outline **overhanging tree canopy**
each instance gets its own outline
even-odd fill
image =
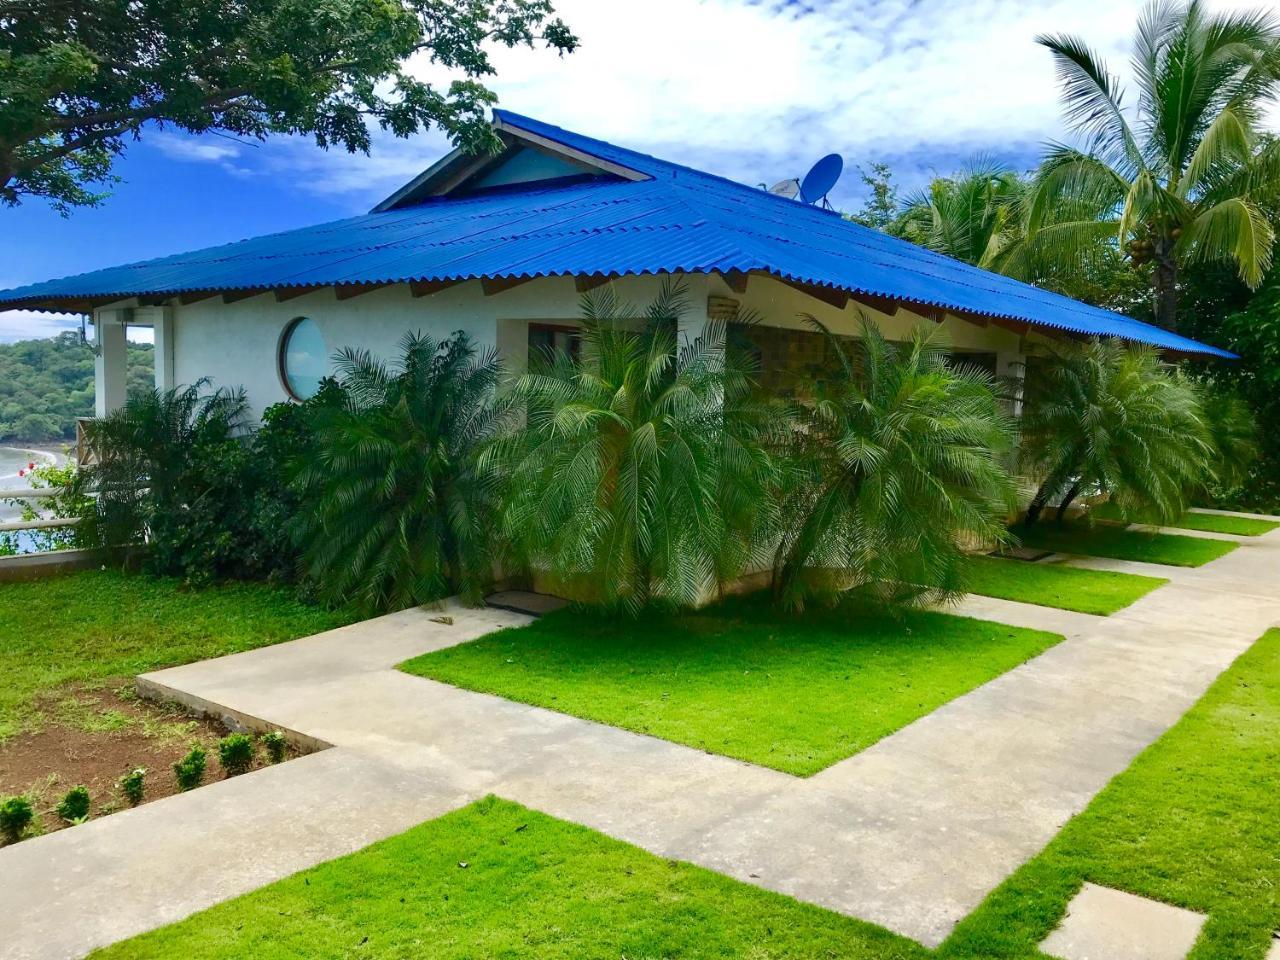
[[[99,202],[104,194],[93,185],[109,179],[112,161],[149,121],[195,133],[215,130],[257,139],[278,132],[310,135],[323,147],[338,143],[352,152],[369,149],[371,123],[400,137],[437,125],[456,143],[479,152],[498,147],[485,110],[496,98],[479,79],[494,72],[486,47],[543,44],[562,53],[574,50],[578,40],[554,13],[550,0],[69,0],[0,0],[0,199],[15,205],[25,196],[43,196],[61,208]],[[404,66],[410,57],[424,57],[458,76],[446,90],[414,77]]]

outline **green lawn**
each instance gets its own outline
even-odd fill
[[[83,682],[135,674],[157,668],[242,651],[330,629],[351,619],[297,602],[288,591],[262,585],[228,584],[205,590],[186,590],[176,581],[105,571],[91,571],[68,576],[25,583],[0,584],[0,678],[0,742],[23,729],[36,729],[45,719],[35,705],[41,695],[69,682]]]
[[[533,623],[419,657],[401,666],[408,672],[663,738],[802,776],[810,775],[861,750],[944,703],[1031,658],[1062,639],[1057,635],[931,612],[909,612],[894,618],[851,608],[787,617],[754,598],[728,602],[693,614],[649,617],[633,623],[566,610]]]
[[[1036,857],[998,888],[974,914],[961,924],[942,952],[948,957],[1022,958],[1036,955],[1033,947],[1053,929],[1083,881],[1090,881],[1209,914],[1209,921],[1190,960],[1262,960],[1273,929],[1280,928],[1280,646],[1280,629],[1267,633],[1218,680],[1196,706],[1117,778]]]
[[[1186,512],[1174,523],[1164,525],[1167,526],[1191,530],[1247,536],[1259,536],[1280,528],[1280,521],[1193,512]],[[1091,511],[1094,516],[1103,519],[1119,519],[1119,513],[1108,504],[1102,504]],[[1142,521],[1140,517],[1138,522],[1156,522],[1154,521]]]
[[[1259,536],[1280,528],[1280,522],[1254,518],[1226,516],[1193,512],[1187,512],[1173,526],[1185,529],[1248,536]]]
[[[457,960],[534,957],[543,960],[698,958],[924,960],[923,948],[880,929],[686,864],[662,859],[594,832],[492,797],[353,854],[303,872],[159,930],[93,954],[98,960],[184,957],[188,960],[376,957]]]
[[[1078,521],[1060,525],[1051,520],[1028,527],[1020,525],[1011,530],[1023,545],[1066,553],[1186,567],[1198,567],[1237,549],[1238,544],[1234,542],[1162,533],[1149,533],[1105,524],[1089,525]]]
[[[968,571],[968,588],[971,593],[1091,614],[1106,615],[1122,609],[1168,581],[1164,579],[1116,572],[1081,569],[1057,564],[1036,563],[984,556],[971,558]]]
[[[309,870],[94,955],[99,960],[183,957],[187,960],[370,957],[493,958],[696,958],[923,960],[930,955],[916,944],[882,930],[686,864],[665,860],[589,830],[490,798],[348,856]],[[1037,856],[999,887],[933,956],[950,960],[1031,960],[1085,879],[1208,913],[1210,920],[1190,960],[1262,960],[1272,929],[1280,925],[1280,819],[1274,812],[1280,789],[1280,631],[1271,631],[1217,681],[1200,703],[1118,777]]]

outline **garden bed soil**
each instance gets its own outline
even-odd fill
[[[224,778],[217,760],[217,743],[231,731],[217,720],[193,717],[176,704],[160,704],[136,698],[130,678],[115,678],[102,684],[66,686],[42,699],[51,716],[37,731],[22,733],[0,743],[0,797],[18,794],[30,796],[37,815],[27,837],[68,827],[54,809],[69,788],[84,784],[92,794],[91,819],[129,807],[117,784],[121,776],[139,766],[146,768],[144,804],[179,792],[172,766],[198,742],[208,754],[204,784]],[[255,757],[254,770],[270,763],[260,742]],[[301,752],[290,744],[287,757],[297,756]]]

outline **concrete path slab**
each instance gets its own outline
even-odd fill
[[[182,915],[299,867],[325,859],[490,792],[632,842],[662,856],[679,858],[888,927],[934,946],[1000,882],[1035,853],[1116,774],[1185,712],[1229,663],[1280,618],[1280,535],[1277,530],[1199,569],[1156,568],[1171,581],[1115,616],[1103,618],[983,597],[967,597],[956,612],[1063,633],[1064,642],[812,778],[802,779],[660,740],[399,673],[395,663],[529,619],[501,610],[407,611],[294,642],[146,675],[141,687],[261,727],[283,727],[336,747],[324,753],[0,851],[0,907],[0,941],[25,957],[64,957]],[[318,826],[320,839],[288,825],[252,872],[237,868],[249,838],[293,819],[300,790],[313,781],[317,800],[306,808],[335,808]],[[258,811],[254,830],[225,837],[232,809]],[[369,769],[376,788],[352,792],[347,764]],[[145,851],[147,882],[136,881],[135,849]],[[359,816],[343,817],[342,791],[361,806]],[[86,849],[94,851],[91,871],[78,870]],[[1111,560],[1121,570],[1149,567]],[[93,893],[113,890],[110,905]],[[58,931],[74,915],[76,931]]]
[[[1184,960],[1192,948],[1207,918],[1201,914],[1120,891],[1086,883],[1068,906],[1067,914],[1060,925],[1040,946],[1041,952],[1063,960]]]
[[[0,850],[0,955],[9,960],[81,956],[93,949],[182,918],[194,912],[436,817],[477,798],[435,778],[340,748],[314,754],[30,840]]]

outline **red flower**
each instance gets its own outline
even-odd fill
[[[22,469],[18,470],[18,475],[20,478],[25,476],[26,471]]]
[[[30,470],[34,470],[35,466],[34,462],[29,462],[28,465],[28,469]]]

